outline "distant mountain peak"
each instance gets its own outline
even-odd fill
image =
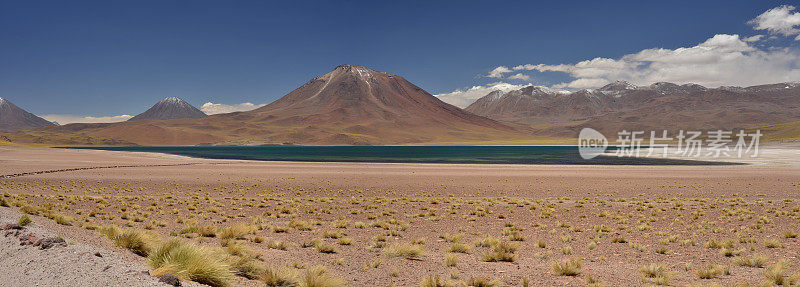
[[[5,131],[26,130],[49,126],[53,126],[54,124],[42,118],[28,112],[20,108],[4,98],[0,98],[0,131]]]
[[[633,85],[626,81],[618,80],[604,86],[599,89],[601,91],[614,91],[633,90],[638,89],[638,86]]]
[[[201,118],[207,115],[182,99],[177,97],[166,97],[157,103],[152,107],[146,111],[128,120],[130,121],[143,120],[147,119],[158,120],[178,119],[185,118]]]
[[[164,103],[186,103],[185,101],[177,97],[166,97],[159,102]]]

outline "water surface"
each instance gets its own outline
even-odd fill
[[[486,164],[548,164],[595,165],[717,165],[736,164],[731,163],[651,158],[621,158],[614,156],[602,156],[589,160],[581,159],[576,146],[191,146],[169,147],[131,146],[129,147],[71,147],[77,149],[92,149],[117,151],[154,152],[212,159],[234,159],[272,161],[350,162],[418,163],[463,163]]]

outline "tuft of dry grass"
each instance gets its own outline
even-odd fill
[[[751,267],[762,268],[767,261],[768,261],[768,257],[764,255],[755,255],[751,256],[745,256],[739,257],[734,260],[734,263],[739,266]]]
[[[450,254],[447,254],[445,257],[445,266],[450,267],[456,266],[458,262],[458,258],[454,255]]]
[[[157,244],[158,239],[156,235],[132,229],[127,229],[120,232],[115,232],[110,238],[115,245],[125,248],[140,256],[148,256],[149,253],[153,246]]]
[[[516,259],[516,255],[514,254],[518,248],[518,245],[516,244],[505,242],[501,242],[496,244],[491,247],[491,252],[486,252],[481,256],[481,260],[487,262],[512,262]]]
[[[559,276],[576,276],[582,273],[582,258],[569,258],[563,260],[559,262],[553,262],[552,268],[555,274]]]
[[[383,253],[390,258],[403,258],[411,260],[416,259],[421,255],[423,251],[422,246],[413,244],[405,243],[397,243],[383,249]]]
[[[341,279],[331,276],[327,271],[325,267],[321,266],[316,266],[306,270],[303,275],[300,279],[300,287],[338,287],[343,285],[343,281]]]
[[[479,287],[494,287],[500,285],[499,281],[484,277],[472,277],[468,279],[461,282],[464,286]]]
[[[234,225],[224,228],[222,228],[217,235],[218,235],[221,240],[230,239],[245,239],[245,236],[254,232],[258,229],[253,226],[245,224],[238,224]]]
[[[182,241],[178,239],[172,239],[164,242],[154,249],[148,257],[149,264],[154,270],[152,274],[155,276],[160,276],[166,274],[172,274],[184,279],[193,281],[211,286],[229,286],[234,275],[234,271],[232,267],[223,257],[220,252],[215,252],[204,247]]]
[[[666,267],[662,264],[650,263],[651,264],[644,265],[639,268],[639,270],[642,276],[642,280],[647,283],[658,285],[668,286],[672,276],[669,272],[666,272]]]
[[[313,245],[317,252],[329,254],[336,253],[336,250],[334,246],[326,244],[326,243],[320,241],[318,242],[317,242]]]
[[[720,265],[712,264],[710,264],[706,267],[697,269],[695,272],[699,279],[712,279],[716,278],[721,275],[721,274],[726,273],[726,268]]]
[[[198,227],[196,231],[200,236],[205,237],[215,237],[216,235],[216,228],[213,226],[200,226],[202,227]]]
[[[268,287],[295,287],[299,285],[299,281],[297,278],[297,274],[296,270],[288,267],[275,268],[273,267],[267,267],[261,275],[259,279]]]
[[[793,274],[788,274],[790,268],[790,264],[784,259],[783,259],[770,266],[765,270],[763,274],[767,282],[772,285],[785,286],[795,286],[800,284],[800,272]],[[794,269],[795,272],[798,269]]]
[[[26,214],[23,214],[18,221],[17,224],[22,226],[26,226],[32,222],[31,218]]]
[[[461,243],[456,242],[446,249],[447,252],[460,253],[467,253],[470,249],[470,247],[468,245]]]

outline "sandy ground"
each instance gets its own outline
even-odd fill
[[[90,244],[74,240],[69,236],[62,235],[61,231],[69,227],[59,226],[43,217],[33,216],[34,222],[24,228],[20,233],[27,234],[32,234],[40,238],[55,237],[62,237],[67,242],[67,246],[58,246],[43,250],[37,247],[28,245],[21,247],[19,238],[11,235],[0,237],[0,281],[4,286],[169,286],[159,282],[157,278],[148,275],[148,269],[138,260],[133,260],[124,252],[104,249]],[[0,207],[0,226],[9,223],[16,223],[21,214],[16,210],[6,207]],[[195,283],[186,286],[200,286]]]
[[[768,256],[766,267],[782,259],[799,267],[800,243],[791,233],[800,233],[800,169],[796,153],[777,153],[780,163],[766,161],[746,166],[637,166],[461,165],[419,164],[257,162],[196,159],[158,154],[6,147],[0,149],[0,175],[29,174],[0,179],[0,191],[31,206],[46,208],[74,217],[78,223],[108,224],[153,230],[166,237],[172,233],[211,246],[219,246],[219,240],[179,231],[194,226],[212,226],[220,228],[237,224],[259,225],[260,230],[241,241],[260,253],[265,265],[323,265],[351,286],[418,286],[423,277],[434,275],[461,280],[473,277],[488,277],[499,281],[501,286],[520,286],[525,277],[535,286],[586,286],[586,274],[610,286],[646,285],[639,268],[650,263],[663,264],[670,275],[670,285],[761,283],[766,269],[735,265],[737,257]],[[480,257],[491,250],[472,243],[487,236],[518,245],[514,262],[484,262]],[[415,260],[388,258],[378,239],[385,238],[385,245],[423,241],[423,253]],[[113,248],[105,238],[77,226],[70,229],[74,240],[94,247]],[[581,276],[557,276],[552,270],[553,263],[569,258],[583,258]],[[730,274],[719,274],[712,279],[700,279],[697,272],[712,263],[728,268]],[[301,245],[316,238],[336,248],[336,253],[321,253]],[[447,252],[456,233],[470,249],[464,253]],[[269,249],[270,240],[288,243],[287,250]],[[354,239],[350,245],[342,245],[328,234]],[[447,255],[459,258],[455,267],[443,264]],[[260,286],[256,281],[241,279],[235,285]],[[300,221],[310,224],[310,231],[294,227]],[[714,244],[729,241],[727,254]],[[75,168],[85,169],[45,173],[35,173]],[[126,259],[144,261],[131,253]],[[254,243],[256,236],[266,240],[262,243]]]

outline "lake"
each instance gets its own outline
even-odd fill
[[[587,161],[580,157],[576,146],[191,146],[169,147],[131,146],[129,147],[67,147],[75,149],[86,149],[140,152],[153,152],[214,159],[233,159],[271,161],[349,162],[414,163],[460,163],[483,164],[556,164],[579,165],[727,165],[736,163],[713,162],[652,158],[622,158],[614,156],[601,156]]]

